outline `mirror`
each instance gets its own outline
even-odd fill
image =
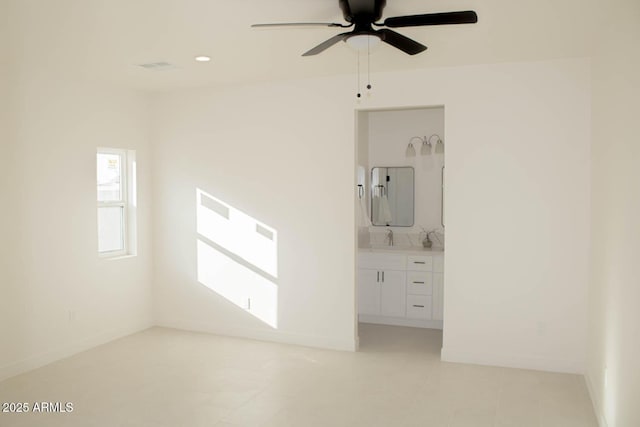
[[[402,226],[409,227],[414,225],[414,171],[413,167],[373,167],[371,174],[371,212],[372,224],[375,226]]]

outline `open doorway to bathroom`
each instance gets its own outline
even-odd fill
[[[356,214],[357,234],[356,297],[357,306],[356,327],[360,351],[370,351],[395,349],[424,352],[440,359],[442,342],[444,312],[445,202],[445,110],[443,106],[433,107],[362,110],[356,111]]]

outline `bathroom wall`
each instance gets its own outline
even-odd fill
[[[407,109],[380,111],[371,111],[367,113],[369,125],[368,133],[369,169],[368,174],[369,184],[371,168],[378,166],[410,166],[414,168],[415,177],[414,200],[414,227],[383,227],[371,226],[372,242],[379,244],[383,243],[386,228],[391,228],[394,232],[394,245],[420,245],[419,234],[422,230],[443,230],[441,223],[442,193],[442,168],[444,164],[444,154],[435,153],[435,142],[437,138],[433,137],[431,155],[421,156],[421,142],[417,139],[413,141],[416,152],[416,157],[406,157],[406,149],[410,139],[415,136],[428,137],[436,133],[445,141],[444,128],[444,108]],[[443,246],[443,234],[438,236],[442,241],[434,240],[434,246]]]
[[[369,151],[369,146],[368,142],[369,136],[369,116],[367,112],[356,112],[356,124],[356,184],[363,186],[357,189],[356,210],[356,216],[358,247],[366,247],[370,246],[371,237],[369,232],[370,216],[369,212],[370,200],[370,191],[368,191],[368,183],[370,182]]]

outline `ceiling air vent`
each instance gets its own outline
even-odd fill
[[[159,71],[163,71],[177,68],[173,64],[166,62],[154,62],[152,63],[139,64],[139,66],[143,68],[148,70]]]

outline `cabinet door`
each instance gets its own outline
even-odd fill
[[[377,281],[381,274],[378,270],[359,269],[358,280],[358,313],[360,314],[379,315],[381,307],[380,294],[380,283]]]
[[[433,273],[433,320],[443,320],[444,288],[444,274],[440,273]]]
[[[406,309],[406,272],[401,271],[386,270],[382,272],[383,276],[381,283],[381,314],[384,316],[405,317]]]

